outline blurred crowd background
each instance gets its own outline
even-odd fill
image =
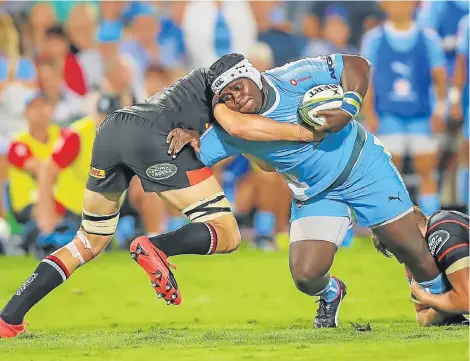
[[[0,1],[0,181],[2,185],[0,216],[0,253],[13,254],[33,253],[37,257],[71,240],[80,222],[81,202],[95,127],[111,112],[120,107],[141,101],[168,85],[195,67],[208,66],[219,57],[230,52],[241,52],[261,71],[307,56],[312,57],[334,53],[367,54],[372,46],[363,40],[365,33],[371,34],[389,18],[380,1],[306,1],[298,2],[276,1],[118,1]],[[243,157],[223,161],[215,170],[236,212],[245,239],[252,240],[252,245],[265,250],[277,250],[279,236],[288,232],[290,193],[279,175],[260,172]],[[465,209],[468,188],[468,142],[463,142],[459,116],[452,117],[445,111],[446,125],[439,130],[439,148],[423,161],[413,162],[413,154],[398,154],[399,165],[416,203],[426,190],[445,207]],[[138,234],[155,234],[180,228],[186,220],[164,205],[155,194],[144,194],[136,179],[126,194],[114,246],[124,248]],[[468,14],[468,2],[464,1],[413,2],[413,17],[419,27],[435,29],[438,50],[444,54],[450,84],[456,55],[459,21]],[[376,116],[362,113],[361,121],[372,131],[378,131]],[[363,230],[354,226],[345,245],[351,245],[352,231],[362,235]],[[466,174],[466,185],[459,183],[459,173]]]

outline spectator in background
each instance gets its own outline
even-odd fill
[[[379,1],[345,1],[335,1],[333,6],[331,1],[316,1],[312,2],[310,13],[310,16],[322,17],[319,19],[320,23],[324,23],[324,18],[327,13],[327,8],[332,6],[336,7],[343,8],[348,17],[348,19],[351,35],[350,44],[358,45],[363,35],[365,25],[372,20],[375,21],[384,17],[379,5]]]
[[[457,32],[459,21],[469,13],[469,2],[466,0],[449,0],[445,1],[423,1],[417,15],[417,21],[420,26],[434,29],[440,37],[442,41],[441,44],[445,52],[447,61],[447,75],[452,76],[456,54],[457,42]]]
[[[233,2],[229,1],[186,1],[174,6],[182,7],[182,21],[181,26],[183,33],[186,51],[190,69],[202,66],[209,66],[220,57],[227,53],[236,52],[244,54],[256,41],[257,37],[257,26],[253,12],[247,0]]]
[[[335,5],[330,5],[325,11],[322,30],[323,40],[313,40],[304,50],[304,55],[310,57],[325,55],[336,53],[353,54],[357,54],[357,49],[353,45],[349,44],[350,34],[350,27],[348,19],[348,15],[345,8]]]
[[[160,91],[164,88],[172,84],[171,74],[164,68],[159,66],[151,66],[147,68],[145,76],[145,85],[147,94],[150,96]]]
[[[87,91],[84,72],[77,58],[70,50],[70,43],[63,27],[59,25],[55,25],[47,29],[44,45],[44,50],[42,56],[48,57],[60,71],[67,87],[74,92],[81,96],[85,95]]]
[[[301,38],[295,35],[290,32],[291,28],[290,24],[286,19],[285,12],[278,2],[273,2],[273,5],[270,9],[267,29],[259,34],[259,40],[268,44],[271,48],[273,52],[274,66],[281,66],[290,61],[297,60],[300,56],[302,47],[305,45]]]
[[[87,0],[83,1],[77,0],[73,1],[51,0],[49,2],[54,9],[57,19],[60,24],[65,23],[70,20],[70,17],[74,10],[76,6],[81,6],[79,5],[86,4],[94,10],[92,11],[97,11],[98,7],[99,1],[95,0]]]
[[[19,37],[14,25],[12,18],[6,12],[0,15],[0,109],[1,113],[0,126],[0,217],[5,217],[5,212],[3,198],[3,187],[7,179],[7,158],[6,156],[9,144],[14,134],[27,129],[27,122],[24,116],[24,106],[26,99],[31,93],[36,81],[36,74],[34,66],[31,60],[20,55],[19,48]]]
[[[38,59],[37,68],[40,87],[49,103],[53,108],[52,121],[61,126],[67,126],[73,121],[83,117],[87,112],[87,107],[86,98],[70,90],[65,84],[62,75],[62,71],[59,67],[58,63],[51,59],[45,57]]]
[[[97,20],[97,14],[95,8],[86,3],[76,5],[71,9],[69,18],[66,24],[66,28],[72,45],[72,50],[78,57],[79,62],[85,74],[86,85],[88,89],[99,87],[99,82],[102,76],[102,71],[101,56],[96,42]]]
[[[271,48],[267,43],[261,42],[256,42],[253,46],[249,48],[245,55],[249,61],[253,64],[253,66],[261,72],[271,69],[274,65],[274,57],[273,52]]]
[[[134,2],[130,5],[132,13],[127,15],[130,19],[131,38],[123,42],[120,51],[124,54],[129,55],[133,60],[139,72],[143,75],[148,67],[152,65],[156,65],[164,67],[171,70],[180,75],[184,74],[184,50],[182,42],[181,33],[178,35],[177,31],[170,19],[166,17],[163,22],[155,7],[149,4]]]
[[[39,228],[44,233],[51,233],[64,218],[78,219],[77,229],[80,222],[84,190],[90,170],[91,155],[96,129],[105,118],[107,114],[100,114],[94,117],[87,116],[74,122],[67,128],[62,128],[61,137],[54,146],[54,151],[41,165],[38,177],[39,191],[38,213],[36,217]],[[116,103],[108,99],[108,108],[111,112],[119,108],[119,103],[111,109],[109,108]]]
[[[41,54],[44,49],[46,38],[46,32],[49,28],[55,24],[56,20],[56,15],[54,9],[49,2],[37,2],[32,7],[29,15],[28,28],[27,34],[31,44],[29,44],[31,50],[34,55]]]
[[[467,209],[467,213],[470,212],[469,201],[469,108],[469,69],[468,65],[469,59],[469,14],[460,20],[458,35],[457,55],[453,77],[449,94],[449,100],[451,105],[450,110],[451,118],[456,121],[461,121],[463,118],[463,133],[464,139],[460,153],[460,163],[458,171],[457,187],[458,199],[460,203],[466,205]]]
[[[387,15],[387,21],[384,25],[372,30],[364,36],[361,54],[372,62],[373,72],[368,92],[362,108],[367,126],[370,131],[377,134],[391,153],[394,164],[401,170],[403,158],[408,151],[413,158],[414,167],[421,180],[420,193],[418,199],[418,204],[425,214],[429,215],[441,208],[437,189],[436,173],[438,144],[436,134],[443,131],[446,95],[446,78],[444,53],[440,45],[440,41],[435,31],[420,29],[413,20],[413,13],[417,2],[382,1],[382,5]],[[432,89],[436,90],[437,102],[434,107],[430,94]],[[390,195],[394,197],[400,197],[400,195]]]
[[[52,153],[56,142],[61,137],[61,132],[59,127],[50,123],[52,113],[52,109],[43,95],[39,92],[35,92],[27,98],[25,105],[25,116],[28,121],[28,130],[18,134],[9,147],[8,156],[9,167],[8,172],[10,203],[17,222],[24,224],[33,221],[38,198],[38,185],[37,181],[41,162],[45,161]],[[26,244],[34,242],[38,234],[35,230],[34,232],[26,234]]]

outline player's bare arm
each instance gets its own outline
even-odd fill
[[[352,55],[342,55],[344,67],[342,74],[341,82],[344,92],[344,96],[343,105],[338,109],[320,111],[315,115],[326,118],[326,124],[319,128],[318,131],[329,133],[334,133],[338,132],[346,126],[358,113],[361,106],[362,100],[366,95],[369,85],[369,78],[371,66],[369,62],[363,57]]]
[[[374,134],[376,134],[379,129],[379,118],[374,106],[375,102],[375,97],[372,77],[375,76],[371,70],[369,83],[369,87],[363,101],[361,109],[363,114],[365,123],[364,124],[368,131]]]
[[[225,105],[220,103],[215,105],[214,114],[219,123],[229,134],[243,139],[255,141],[297,141],[304,142],[319,141],[324,138],[325,133],[319,132],[312,132],[298,124],[281,123],[256,114],[244,114],[231,110]]]
[[[458,314],[469,313],[469,287],[468,283],[469,279],[469,268],[467,267],[447,275],[448,279],[452,286],[452,290],[440,295],[436,295],[430,294],[425,291],[415,283],[413,282],[410,287],[412,292],[419,302],[426,306],[431,307],[437,310],[451,314]]]
[[[456,59],[455,68],[452,81],[451,87],[449,91],[449,100],[451,104],[450,113],[453,119],[461,121],[463,118],[463,111],[461,102],[462,94],[463,89],[467,78],[467,61],[465,55],[458,54]]]
[[[445,126],[444,119],[446,108],[447,82],[446,70],[444,66],[436,68],[432,69],[431,73],[434,87],[437,99],[431,119],[431,125],[433,133],[438,133],[443,131]]]

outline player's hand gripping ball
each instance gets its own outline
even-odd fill
[[[316,117],[316,113],[322,110],[337,109],[342,105],[343,97],[343,88],[339,85],[321,85],[312,88],[305,93],[298,106],[298,112],[301,122],[301,124],[312,131],[314,131],[325,124],[325,117]]]

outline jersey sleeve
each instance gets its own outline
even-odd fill
[[[244,140],[239,138],[233,137],[219,127],[214,125],[208,128],[205,133],[201,136],[200,143],[200,151],[198,154],[199,159],[207,166],[211,167],[220,161],[234,155],[242,154],[244,150]]]
[[[341,54],[334,54],[330,55],[312,58],[308,57],[301,59],[297,61],[288,63],[283,66],[266,72],[267,74],[271,74],[285,82],[289,82],[296,81],[296,85],[301,89],[306,91],[313,87],[318,85],[339,84],[341,83],[341,77],[343,69],[343,58]]]
[[[62,169],[67,167],[78,157],[80,150],[80,138],[77,133],[70,129],[65,128],[61,130],[61,137],[58,141],[53,152],[52,157],[53,161]]]
[[[441,45],[441,42],[439,37],[435,31],[431,29],[425,29],[424,32],[429,61],[432,69],[440,67],[445,67],[446,61],[445,54],[443,49]]]
[[[439,25],[442,10],[442,6],[444,2],[436,1],[423,1],[417,13],[416,20],[418,24],[422,27],[428,27],[436,30]]]
[[[457,53],[463,55],[467,55],[469,50],[469,16],[466,16],[459,22],[458,33]]]
[[[9,163],[14,166],[18,168],[23,169],[27,161],[33,157],[32,153],[30,149],[27,144],[23,143],[24,142],[14,141],[10,146],[7,157]]]
[[[468,233],[469,229],[468,218],[462,217],[451,217],[443,218],[430,227],[426,235],[428,247],[436,262],[441,272],[448,274],[452,273],[464,268],[469,267],[469,240]]]

